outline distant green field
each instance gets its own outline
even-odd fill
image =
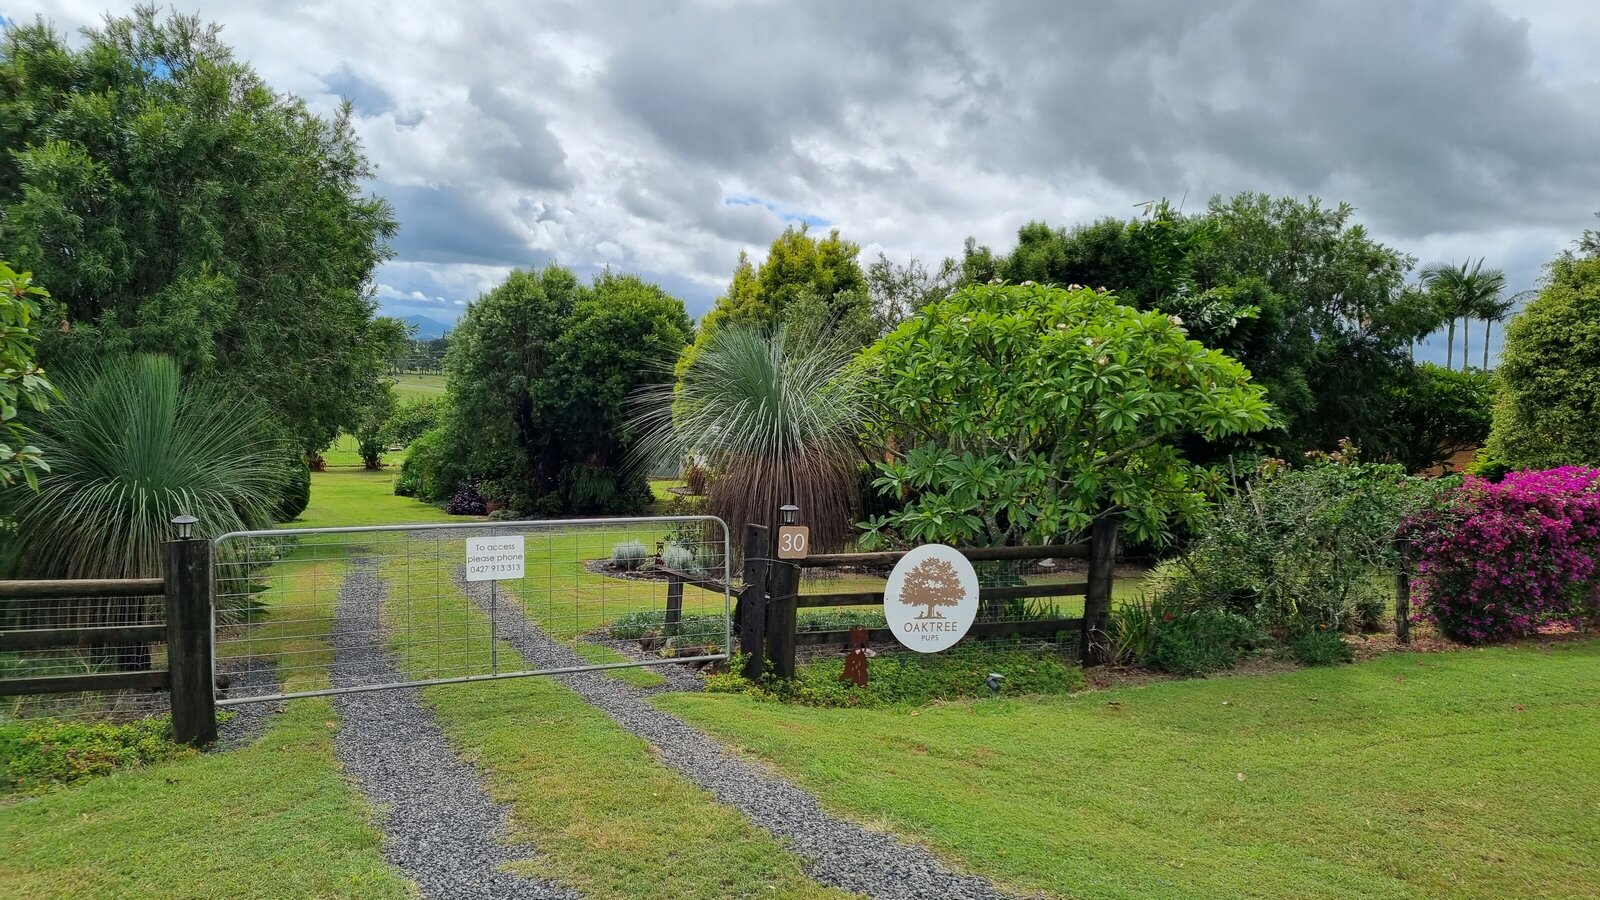
[[[394,389],[396,395],[401,402],[405,402],[442,396],[445,391],[445,376],[429,374],[403,374],[394,376],[395,382]]]

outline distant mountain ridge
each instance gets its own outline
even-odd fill
[[[454,326],[419,314],[413,314],[399,319],[407,325],[416,327],[414,337],[419,340],[431,340],[445,336]]]

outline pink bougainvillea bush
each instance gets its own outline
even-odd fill
[[[1522,636],[1556,623],[1578,624],[1600,610],[1600,469],[1564,467],[1508,474],[1499,484],[1469,476],[1459,488],[1445,495],[1441,503],[1409,520],[1407,528],[1419,566],[1412,588],[1420,603],[1420,619],[1435,623],[1448,637],[1475,644]]]

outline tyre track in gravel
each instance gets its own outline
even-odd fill
[[[768,771],[734,756],[715,739],[649,704],[640,690],[598,672],[568,675],[551,676],[650,744],[661,762],[712,793],[717,801],[741,811],[749,820],[787,842],[806,860],[805,874],[825,885],[883,900],[996,900],[1009,897],[984,878],[952,871],[925,848],[824,813],[817,797]],[[526,618],[519,604],[502,602],[492,606],[497,635],[520,652],[531,668],[558,668],[586,664],[573,649],[543,632]],[[456,583],[485,615],[491,615],[488,582],[464,582],[461,566],[452,575]]]
[[[332,695],[340,726],[335,738],[335,751],[347,775],[381,813],[385,857],[418,885],[422,897],[449,900],[508,898],[515,900],[576,900],[576,893],[550,883],[519,876],[500,867],[535,855],[531,843],[507,844],[509,809],[490,800],[477,770],[457,755],[416,687]],[[404,680],[392,655],[372,641],[384,633],[380,612],[386,591],[371,557],[354,557],[339,594],[331,640],[335,652],[331,672],[334,688]]]

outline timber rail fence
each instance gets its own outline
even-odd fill
[[[747,525],[743,541],[743,586],[738,590],[734,617],[746,677],[756,678],[769,667],[778,678],[794,676],[798,646],[849,645],[849,629],[804,631],[798,628],[798,609],[806,608],[867,606],[883,603],[882,590],[802,594],[798,588],[803,569],[894,565],[907,551],[822,554],[791,560],[771,559],[769,530],[765,525]],[[961,549],[964,556],[973,562],[1028,561],[1066,558],[1088,560],[1088,575],[1084,581],[985,587],[979,591],[980,608],[995,610],[1010,600],[1084,596],[1084,614],[1080,616],[974,622],[968,634],[978,637],[1047,637],[1069,632],[1078,635],[1080,658],[1085,666],[1106,662],[1108,645],[1106,639],[1116,559],[1118,519],[1105,516],[1094,523],[1090,541],[1075,544]],[[684,584],[722,592],[729,588],[668,570],[666,622],[670,625],[680,616]],[[868,630],[869,641],[894,640],[888,627]]]
[[[211,632],[212,621],[211,544],[206,540],[186,539],[166,542],[161,547],[162,578],[16,580],[0,582],[0,652],[47,654],[51,651],[84,652],[99,671],[0,678],[0,698],[76,692],[111,692],[131,690],[168,690],[175,740],[200,746],[216,739]],[[157,668],[152,646],[165,644],[165,668]],[[47,668],[62,668],[63,653],[46,658]],[[148,598],[163,597],[160,609],[153,609]]]

